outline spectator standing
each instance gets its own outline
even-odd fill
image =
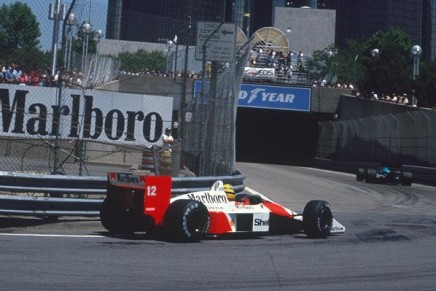
[[[18,72],[15,64],[11,64],[7,70],[5,74],[5,78],[8,83],[15,83],[17,82],[17,78]]]
[[[406,93],[405,92],[401,98],[400,102],[399,103],[404,105],[408,105],[409,104],[409,100]]]
[[[300,72],[304,70],[303,61],[304,56],[303,51],[299,51],[297,57],[297,65],[298,69]]]

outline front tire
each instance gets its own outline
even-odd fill
[[[326,238],[330,233],[331,228],[333,223],[333,217],[332,213],[331,208],[328,202],[321,200],[312,200],[306,204],[303,213],[303,227],[304,231],[309,238]]]
[[[204,204],[198,201],[190,200],[176,200],[168,207],[164,220],[164,228],[166,236],[170,241],[183,242],[198,242],[207,234],[210,223],[210,218],[208,210]]]

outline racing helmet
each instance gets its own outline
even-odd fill
[[[224,191],[226,194],[228,200],[230,201],[234,201],[235,199],[235,193],[234,189],[231,184],[224,184]]]

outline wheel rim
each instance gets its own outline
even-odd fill
[[[203,214],[199,211],[193,211],[189,217],[187,221],[187,227],[190,234],[195,237],[196,236],[201,234],[204,232],[205,222],[205,218]]]
[[[320,228],[321,232],[326,232],[330,231],[332,224],[332,214],[330,210],[326,209],[324,210],[323,210],[320,216],[319,222],[320,224]]]

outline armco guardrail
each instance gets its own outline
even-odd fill
[[[12,195],[0,195],[0,214],[30,215],[35,216],[49,217],[64,216],[98,216],[100,205],[103,199],[82,199],[76,198],[36,197],[25,195],[19,195],[19,193],[45,193],[53,196],[61,194],[93,194],[106,195],[106,177],[73,176],[53,175],[44,175],[28,174],[9,172],[0,172],[0,191],[15,193]],[[174,177],[172,195],[178,195],[195,191],[208,190],[216,180],[221,180],[234,186],[236,192],[242,191],[245,187],[243,183],[245,176],[238,172],[230,176],[204,177]]]

